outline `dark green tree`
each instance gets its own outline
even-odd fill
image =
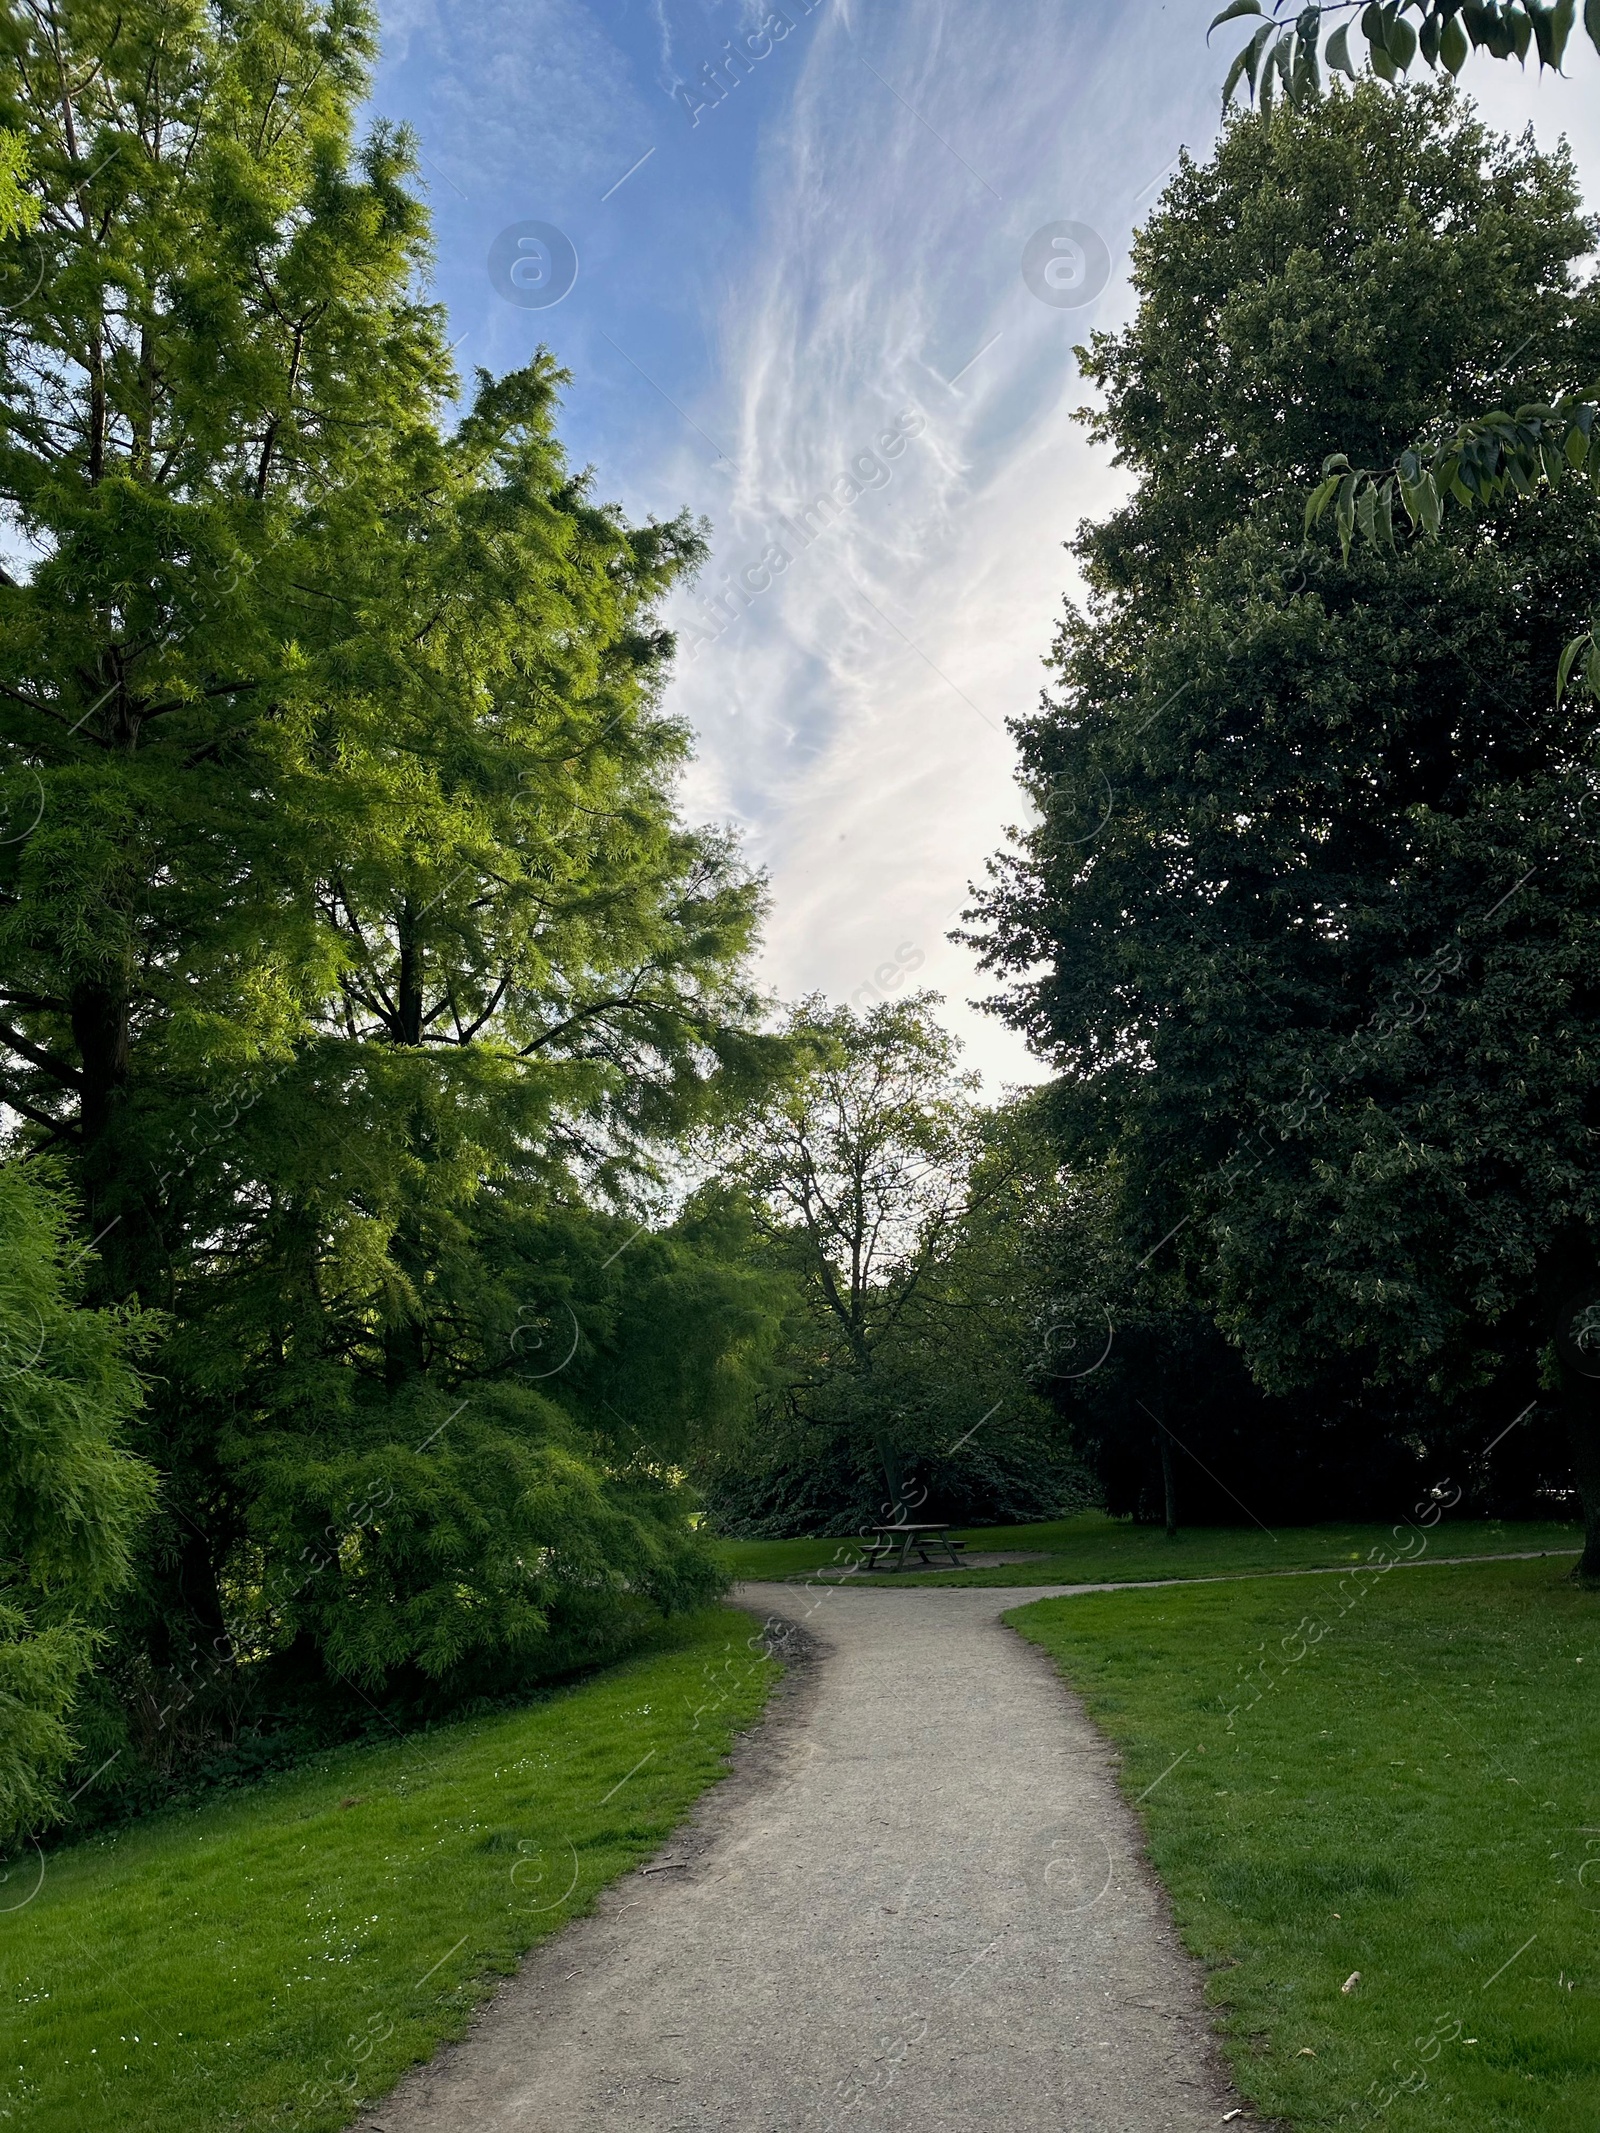
[[[1600,379],[1559,368],[1547,397],[1440,423],[1386,466],[1353,465],[1346,450],[1330,453],[1307,505],[1307,528],[1331,511],[1346,553],[1357,532],[1375,548],[1394,549],[1397,524],[1434,538],[1452,503],[1471,513],[1542,484],[1581,482],[1600,495]],[[1361,77],[1348,40],[1358,26],[1372,75],[1389,83],[1401,81],[1418,58],[1428,68],[1456,76],[1473,50],[1524,65],[1532,49],[1539,68],[1559,71],[1578,20],[1578,0],[1300,0],[1231,0],[1210,25],[1257,18],[1248,40],[1236,55],[1223,86],[1225,107],[1242,83],[1269,122],[1278,95],[1302,107],[1323,94],[1322,63],[1353,81]],[[1600,616],[1593,616],[1564,647],[1558,669],[1558,694],[1575,674],[1600,699]],[[1591,42],[1600,51],[1600,0],[1584,0],[1583,21]]]
[[[1449,407],[1487,398],[1497,380],[1600,359],[1600,303],[1574,269],[1593,245],[1566,159],[1491,140],[1445,87],[1395,94],[1367,84],[1261,124],[1236,120],[1207,166],[1185,165],[1134,246],[1138,315],[1125,333],[1096,336],[1084,366],[1107,396],[1093,426],[1138,478],[1128,506],[1078,538],[1091,604],[1066,618],[1055,650],[1059,689],[1018,735],[1039,820],[983,896],[985,953],[1013,982],[1000,1008],[1058,1068],[1069,1142],[1114,1165],[1127,1263],[1141,1282],[1166,1269],[1229,1330],[1266,1388],[1283,1391],[1343,1357],[1372,1385],[1403,1385],[1494,1412],[1539,1320],[1541,1292],[1591,1265],[1600,1219],[1593,1134],[1596,1044],[1589,717],[1551,691],[1557,653],[1600,582],[1594,513],[1565,489],[1513,499],[1390,562],[1302,541],[1303,496],[1331,442],[1353,438],[1377,462]],[[1571,1405],[1576,1464],[1595,1518],[1594,1422],[1583,1399]]]

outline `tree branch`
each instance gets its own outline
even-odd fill
[[[83,1086],[82,1076],[75,1070],[65,1067],[48,1052],[33,1043],[8,1024],[0,1022],[0,1040],[21,1057],[68,1088],[81,1094]]]

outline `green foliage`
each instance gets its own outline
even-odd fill
[[[1224,89],[1225,106],[1242,84],[1269,117],[1280,94],[1289,106],[1303,108],[1323,93],[1322,66],[1358,80],[1349,40],[1352,29],[1359,29],[1372,73],[1389,84],[1403,76],[1418,58],[1429,69],[1457,76],[1473,49],[1524,63],[1532,50],[1541,69],[1559,70],[1579,14],[1577,0],[1269,0],[1232,0],[1211,20],[1211,31],[1228,22],[1260,18],[1230,66]],[[1600,0],[1585,0],[1583,22],[1591,42],[1600,50]]]
[[[595,1463],[595,1448],[555,1405],[529,1387],[491,1385],[447,1408],[442,1393],[417,1393],[372,1409],[367,1443],[357,1425],[328,1440],[287,1430],[254,1433],[237,1454],[237,1470],[249,1484],[247,1550],[259,1550],[261,1628],[276,1643],[307,1634],[332,1671],[370,1689],[411,1665],[431,1679],[501,1687],[585,1658],[584,1631],[631,1601],[669,1611],[706,1603],[718,1590],[717,1572],[691,1543],[675,1491],[647,1473],[610,1479]]]
[[[1228,1340],[1217,1320],[1216,1257],[1193,1233],[1196,1217],[1174,1211],[1165,1232],[1153,1232],[1147,1202],[1153,1181],[1141,1162],[1118,1156],[1096,1164],[1083,1146],[1083,1087],[1068,1082],[1044,1108],[1071,1149],[1068,1183],[1033,1246],[1047,1296],[1031,1381],[1057,1408],[1107,1510],[1179,1529],[1234,1526],[1243,1515],[1278,1530],[1334,1515],[1355,1519],[1392,1517],[1444,1475],[1463,1515],[1519,1519],[1559,1516],[1571,1500],[1568,1453],[1557,1403],[1527,1400],[1536,1376],[1535,1339],[1504,1334],[1489,1382],[1441,1400],[1436,1387],[1396,1374],[1379,1389],[1370,1383],[1373,1358],[1332,1341],[1300,1344],[1293,1370],[1263,1384],[1258,1347]],[[1262,1271],[1261,1318],[1282,1312],[1295,1287],[1295,1267],[1271,1262]],[[1219,1196],[1237,1206],[1258,1141],[1213,1181]],[[1500,1439],[1492,1462],[1478,1448],[1489,1438]],[[1507,1433],[1502,1424],[1521,1407],[1519,1426]]]
[[[1357,532],[1375,549],[1396,552],[1395,505],[1402,504],[1413,530],[1437,538],[1450,502],[1470,512],[1528,493],[1542,482],[1555,489],[1568,479],[1583,481],[1600,495],[1600,388],[1584,397],[1566,396],[1553,405],[1526,405],[1513,415],[1497,412],[1473,420],[1427,451],[1407,448],[1390,471],[1354,468],[1343,452],[1328,455],[1320,481],[1306,502],[1306,534],[1332,509],[1345,561]],[[1557,668],[1556,695],[1559,702],[1576,669],[1593,694],[1600,697],[1600,628],[1594,622],[1565,646]]]
[[[28,166],[27,142],[21,134],[0,130],[0,240],[25,234],[38,220],[38,204],[25,188]]]
[[[1576,476],[1600,494],[1600,384],[1552,400],[1475,416],[1427,446],[1409,446],[1389,468],[1354,467],[1344,451],[1329,453],[1306,507],[1306,531],[1332,509],[1346,558],[1357,532],[1376,548],[1394,550],[1396,506],[1404,507],[1413,529],[1435,536],[1451,501],[1470,511]],[[1357,80],[1347,41],[1357,10],[1373,73],[1392,84],[1419,54],[1428,67],[1458,74],[1472,48],[1524,62],[1532,43],[1540,66],[1559,70],[1577,15],[1576,0],[1319,0],[1295,8],[1293,26],[1287,26],[1288,0],[1233,0],[1210,25],[1253,16],[1263,18],[1230,67],[1222,96],[1226,107],[1242,80],[1268,117],[1279,85],[1290,103],[1302,107],[1323,93],[1317,59],[1321,39],[1328,66]],[[1600,622],[1594,619],[1565,646],[1558,668],[1557,695],[1563,694],[1575,669],[1593,694],[1600,698]],[[1593,44],[1600,50],[1600,0],[1587,0],[1583,21]],[[1349,16],[1329,33],[1328,17]]]
[[[150,1334],[136,1313],[87,1310],[78,1305],[82,1259],[70,1249],[70,1208],[34,1164],[0,1163],[0,1527],[6,1550],[0,1569],[0,1843],[55,1818],[60,1806],[56,1783],[75,1750],[72,1709],[101,1637],[106,1601],[129,1581],[133,1544],[153,1502],[155,1476],[127,1447],[126,1437],[144,1394],[130,1360]]]
[[[607,1646],[650,1610],[697,1602],[712,1582],[671,1467],[696,1406],[735,1396],[740,1354],[763,1339],[754,1292],[682,1239],[644,1249],[667,1144],[763,1082],[772,1052],[745,969],[763,898],[724,834],[686,828],[673,806],[689,735],[658,704],[673,647],[658,607],[704,546],[686,518],[635,525],[566,465],[556,427],[562,375],[547,354],[458,398],[407,136],[379,122],[356,138],[376,47],[367,0],[251,0],[218,12],[137,0],[120,10],[12,11],[0,51],[0,125],[26,139],[36,227],[0,241],[0,266],[24,292],[0,321],[0,505],[28,570],[0,581],[0,1104],[69,1163],[100,1250],[97,1295],[159,1306],[172,1324],[143,1441],[164,1482],[136,1593],[119,1609],[116,1678],[159,1714],[198,1654],[228,1712],[261,1670],[464,1685],[499,1667],[520,1679]],[[655,1384],[644,1360],[685,1324],[695,1283],[730,1314],[676,1343],[677,1371]],[[306,1583],[307,1547],[331,1559]]]
[[[724,1175],[748,1198],[760,1235],[791,1250],[814,1319],[858,1371],[869,1370],[879,1349],[919,1307],[928,1270],[942,1254],[965,1202],[968,1174],[982,1144],[974,1075],[958,1071],[956,1043],[931,1016],[938,996],[922,992],[857,1013],[812,996],[791,1013],[787,1032],[800,1057],[796,1072],[740,1121]]]
[[[975,1099],[976,1077],[959,1071],[955,1041],[933,1020],[938,996],[922,992],[857,1013],[812,998],[793,1011],[788,1033],[800,1060],[794,1073],[738,1127],[721,1176],[747,1207],[756,1262],[785,1284],[792,1301],[779,1384],[756,1401],[744,1426],[725,1432],[705,1477],[709,1504],[721,1528],[746,1532],[844,1532],[919,1504],[956,1516],[1022,1517],[1057,1508],[1082,1490],[1082,1480],[1052,1441],[1050,1410],[1026,1386],[1038,1298],[1031,1244],[1056,1187],[1053,1158],[1023,1111],[984,1114]]]
[[[1374,463],[1494,379],[1600,363],[1600,302],[1573,270],[1592,245],[1566,159],[1490,140],[1443,87],[1396,94],[1368,84],[1261,127],[1241,117],[1206,168],[1184,167],[1134,247],[1138,314],[1124,334],[1096,336],[1085,365],[1107,396],[1095,425],[1138,479],[1130,503],[1079,539],[1091,604],[1062,624],[1056,698],[1020,731],[1026,781],[1042,818],[986,893],[989,963],[1014,981],[1002,1010],[1061,1071],[1057,1116],[1076,1167],[1108,1163],[1113,1274],[1132,1284],[1101,1299],[1120,1320],[1191,1305],[1218,1316],[1264,1388],[1283,1397],[1345,1370],[1407,1428],[1418,1407],[1486,1443],[1536,1395],[1545,1283],[1600,1227],[1591,1134],[1597,1007],[1589,722],[1571,694],[1554,708],[1544,678],[1600,587],[1600,530],[1585,495],[1545,488],[1385,559],[1303,540],[1303,489],[1334,442],[1355,432]]]

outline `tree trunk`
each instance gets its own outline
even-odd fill
[[[175,1517],[167,1530],[174,1544],[169,1549],[158,1545],[148,1559],[145,1579],[153,1613],[143,1639],[149,1656],[159,1669],[182,1669],[201,1654],[208,1667],[231,1667],[236,1660],[223,1613],[219,1581],[211,1541],[197,1527],[194,1514],[186,1516],[176,1502],[180,1493],[194,1500],[192,1490],[183,1488],[183,1477],[164,1476]]]
[[[407,898],[395,917],[399,957],[393,1037],[397,1044],[413,1049],[422,1045],[424,954],[418,935],[417,914]],[[386,1389],[392,1393],[422,1374],[427,1363],[425,1326],[408,1311],[404,1317],[384,1328],[383,1340]],[[419,1290],[426,1264],[421,1223],[415,1212],[403,1212],[388,1247],[395,1264]],[[408,1129],[412,1153],[426,1164],[425,1120],[421,1110],[413,1110]]]
[[[1576,1575],[1600,1580],[1600,1272],[1589,1237],[1575,1230],[1559,1239],[1548,1260],[1542,1284],[1561,1375],[1564,1407],[1575,1479],[1582,1503],[1585,1527],[1585,1546]]]
[[[384,1326],[382,1333],[386,1390],[392,1394],[425,1373],[427,1365],[427,1326],[419,1314],[427,1258],[422,1225],[414,1209],[401,1212],[389,1242],[390,1260],[411,1285],[417,1300],[416,1311],[404,1304],[398,1306],[402,1314]],[[413,1115],[411,1139],[412,1151],[425,1160],[420,1119]]]
[[[907,1501],[907,1486],[898,1456],[892,1447],[880,1436],[875,1441],[888,1489],[888,1515],[894,1523],[901,1524],[908,1522],[910,1506]]]
[[[880,1437],[877,1445],[888,1491],[888,1511],[891,1518],[898,1520],[901,1516],[901,1481],[898,1462],[893,1452]]]
[[[176,1590],[182,1616],[193,1628],[198,1642],[219,1661],[232,1661],[232,1648],[226,1626],[216,1568],[207,1538],[186,1523],[176,1571]]]
[[[1170,1540],[1178,1535],[1178,1515],[1175,1465],[1171,1439],[1166,1427],[1158,1422],[1156,1431],[1161,1464],[1166,1535]]]
[[[71,1028],[81,1064],[81,1090],[78,1125],[81,1136],[81,1183],[89,1238],[98,1238],[98,1266],[90,1269],[88,1281],[91,1302],[121,1302],[138,1286],[140,1267],[135,1233],[147,1227],[140,1185],[150,1186],[153,1180],[131,1181],[124,1176],[122,1102],[131,1067],[130,1007],[126,995],[104,985],[84,984],[74,988],[70,1001]]]
[[[1564,1370],[1564,1405],[1574,1472],[1582,1503],[1585,1528],[1585,1546],[1576,1574],[1582,1578],[1600,1580],[1600,1384]]]
[[[421,1046],[423,1033],[423,988],[424,954],[417,932],[416,917],[408,900],[403,906],[397,920],[399,967],[397,988],[395,1041],[407,1047]]]

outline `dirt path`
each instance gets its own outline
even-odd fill
[[[1056,1583],[1017,1589],[1006,1601],[1007,1606],[1025,1603],[1026,1598],[1156,1589],[1169,1586],[1252,1581],[1268,1578],[1338,1577],[1372,1569],[1371,1563],[1354,1560],[1347,1563],[1256,1569],[1140,1579],[1120,1578],[1095,1582]],[[866,1574],[852,1568],[836,1573],[829,1569],[794,1575],[780,1582],[789,1587],[850,1583],[864,1591],[894,1589],[967,1590],[956,1583],[960,1572],[949,1573],[944,1583],[935,1583],[937,1573],[918,1571],[909,1573],[885,1572]],[[1579,1559],[1582,1549],[1526,1550],[1455,1557],[1419,1555],[1394,1558],[1386,1569],[1463,1566],[1490,1562]],[[999,1556],[969,1556],[963,1561],[962,1570],[1050,1559],[1045,1552]]]
[[[1111,1753],[1039,1652],[1002,1627],[1001,1610],[1048,1595],[1044,1588],[874,1591],[745,1586],[740,1605],[803,1625],[809,1650],[730,1778],[653,1866],[609,1890],[596,1911],[535,1952],[461,2046],[444,2052],[363,2122],[369,2133],[701,2133],[829,2133],[836,2128],[960,2133],[1198,2133],[1238,2109],[1209,2041],[1196,1967],[1182,1954],[1111,1773]]]

